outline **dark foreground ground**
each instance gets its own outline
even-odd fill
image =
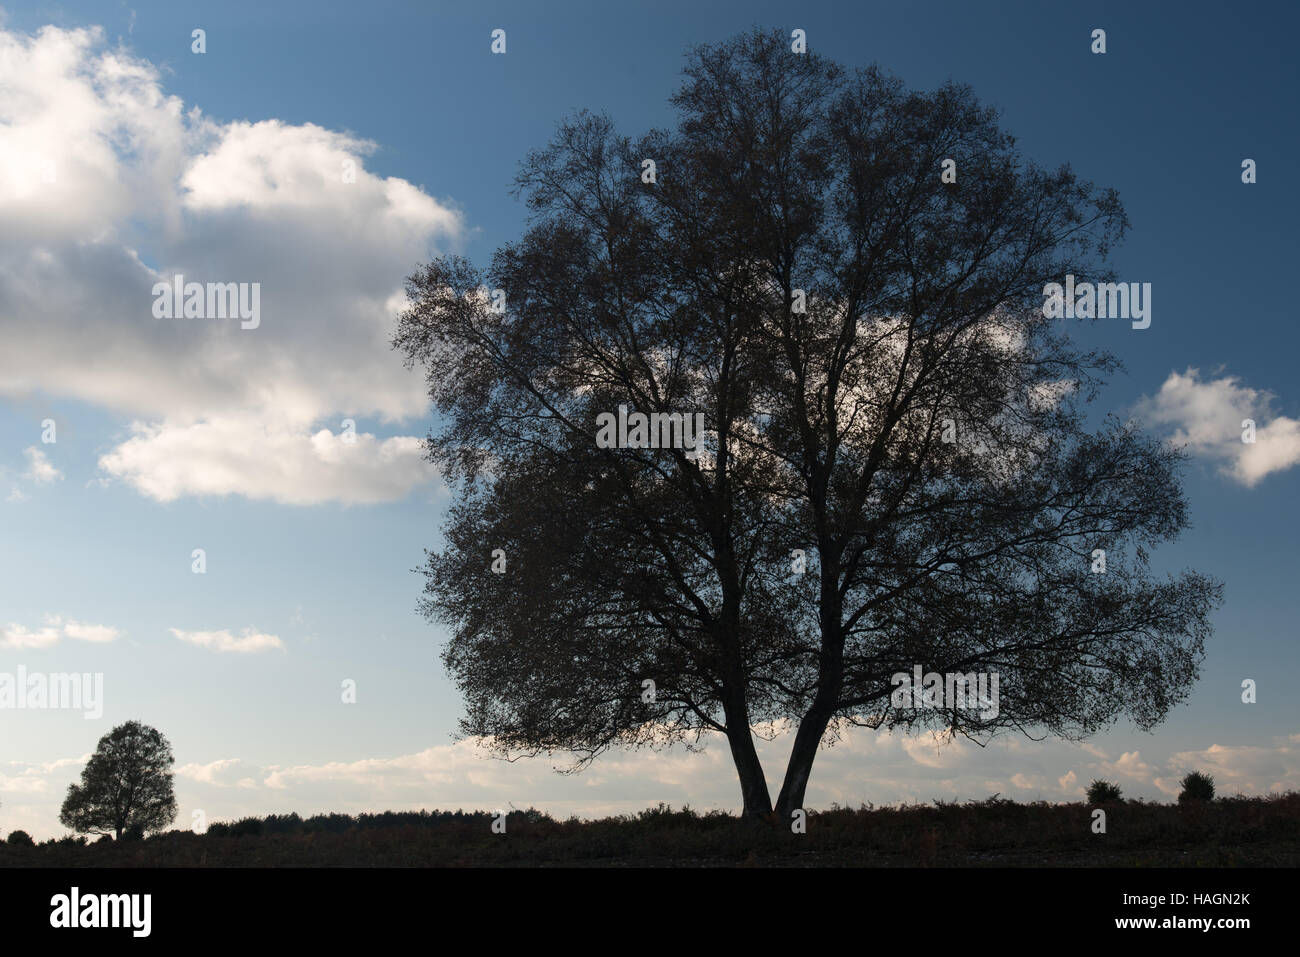
[[[358,816],[322,815],[303,820],[295,814],[213,825],[205,836],[177,830],[138,841],[84,843],[72,838],[31,846],[0,844],[0,867],[155,867],[588,866],[611,867],[638,866],[865,866],[1272,867],[1300,865],[1300,792],[1265,798],[1230,798],[1181,806],[1127,801],[1106,805],[1106,834],[1092,833],[1092,805],[1019,804],[997,798],[964,804],[811,812],[805,834],[792,834],[787,823],[748,824],[728,815],[656,808],[637,815],[593,821],[556,821],[534,810],[510,813],[504,836],[491,831],[492,814],[452,812],[405,812]]]

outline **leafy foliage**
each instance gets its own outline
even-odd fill
[[[1121,800],[1121,790],[1119,786],[1110,782],[1098,779],[1091,782],[1087,789],[1087,800],[1089,804],[1104,804],[1117,802]]]
[[[1181,781],[1181,792],[1178,799],[1180,803],[1199,801],[1210,801],[1214,799],[1215,791],[1213,777],[1200,771],[1192,771],[1184,776]]]
[[[175,819],[177,812],[170,769],[174,761],[170,745],[160,732],[137,721],[129,721],[117,727],[102,737],[82,773],[80,784],[71,784],[60,813],[60,822],[76,832],[111,835],[119,839],[127,835],[143,838],[144,834],[163,829]]]
[[[818,745],[845,725],[934,727],[981,738],[1006,730],[1085,737],[1124,715],[1150,729],[1187,695],[1197,675],[1221,586],[1195,571],[1162,580],[1149,571],[1147,547],[1175,538],[1189,521],[1178,478],[1181,455],[1118,419],[1090,427],[1085,408],[1117,361],[1079,350],[1041,307],[1045,283],[1109,279],[1101,260],[1128,225],[1117,195],[1062,169],[1046,171],[1023,159],[991,110],[956,83],[920,94],[875,67],[851,73],[813,54],[792,55],[782,34],[756,32],[692,52],[677,96],[678,126],[630,140],[605,116],[578,114],[523,163],[516,186],[533,214],[527,232],[481,269],[458,257],[440,257],[411,276],[394,345],[424,371],[441,420],[428,454],[459,492],[439,551],[429,553],[423,613],[453,630],[443,658],[468,703],[462,733],[491,740],[504,754],[571,752],[580,766],[609,747],[652,746],[721,732],[732,750],[747,814],[762,817],[774,807],[752,737],[790,720],[797,730],[776,809],[800,808]],[[904,709],[891,702],[891,676],[920,664],[935,672],[998,672],[1002,684],[996,713],[943,704]],[[703,413],[706,437],[699,450],[597,446],[596,419],[622,405],[642,414]],[[957,161],[958,183],[940,182],[942,159]],[[791,574],[791,550],[806,551],[808,573]],[[1089,555],[1106,550],[1106,574],[1090,574]],[[491,551],[507,553],[506,574],[489,572]],[[657,160],[657,182],[642,181],[645,157]],[[493,308],[492,289],[507,293],[504,311]]]

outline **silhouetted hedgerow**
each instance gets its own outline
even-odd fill
[[[986,800],[886,807],[807,809],[806,834],[792,834],[789,822],[773,816],[757,823],[718,811],[703,812],[661,804],[638,813],[596,820],[557,820],[535,809],[511,810],[505,817],[506,833],[493,833],[494,813],[457,811],[386,812],[360,815],[322,814],[304,819],[294,814],[213,823],[205,835],[173,830],[135,842],[48,841],[37,847],[0,844],[0,866],[166,867],[171,866],[552,866],[556,865],[731,866],[1300,866],[1300,792],[1281,795],[1161,804],[1132,799],[1109,809],[1107,834],[1093,834],[1089,804],[1017,803],[996,795]]]

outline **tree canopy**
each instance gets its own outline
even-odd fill
[[[82,772],[80,784],[71,784],[60,812],[60,822],[78,833],[111,834],[118,840],[128,831],[144,834],[164,828],[175,819],[177,812],[170,769],[174,761],[170,745],[160,732],[137,721],[128,721],[103,736]]]
[[[1082,738],[1123,715],[1149,729],[1187,694],[1196,678],[1220,585],[1193,571],[1162,578],[1150,569],[1147,548],[1174,539],[1189,522],[1179,480],[1180,453],[1116,418],[1089,424],[1087,408],[1118,361],[1077,348],[1063,322],[1044,317],[1043,288],[1071,273],[1081,282],[1111,280],[1104,258],[1128,226],[1118,195],[1080,179],[1069,167],[1046,171],[1022,157],[992,111],[960,84],[917,93],[877,67],[848,71],[763,30],[692,50],[674,104],[680,123],[631,140],[607,116],[582,113],[562,123],[553,141],[524,160],[515,187],[531,211],[527,231],[481,267],[443,255],[413,274],[393,345],[424,370],[440,420],[428,440],[429,456],[457,491],[440,550],[429,552],[423,612],[453,629],[443,657],[468,702],[461,728],[508,754],[570,752],[584,763],[606,749],[725,735],[736,765],[747,815],[774,809],[754,737],[793,724],[793,747],[775,806],[782,815],[800,807],[818,746],[845,726],[937,728],[982,738],[1005,729]],[[892,677],[921,665],[926,671],[999,674],[999,707],[980,711],[940,702],[898,707]],[[597,418],[624,407],[646,415],[704,415],[700,448],[597,444]]]

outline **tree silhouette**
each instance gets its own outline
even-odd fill
[[[177,813],[170,768],[174,761],[170,745],[160,732],[137,721],[128,721],[102,737],[81,775],[81,783],[70,785],[60,813],[60,822],[78,833],[111,834],[119,840],[129,828],[143,834],[161,829],[173,821]]]
[[[1117,360],[1075,348],[1062,321],[1044,318],[1044,284],[1110,280],[1099,262],[1128,226],[1117,194],[1023,160],[991,111],[960,85],[917,94],[875,67],[851,72],[760,31],[692,51],[675,104],[679,126],[630,141],[606,117],[580,113],[523,163],[516,186],[532,213],[525,236],[498,249],[487,272],[458,257],[440,257],[413,274],[393,345],[424,370],[441,421],[428,440],[429,457],[458,490],[441,549],[428,554],[423,613],[454,628],[443,658],[468,701],[461,732],[486,737],[504,754],[572,752],[580,767],[605,749],[726,735],[749,816],[774,809],[754,740],[792,721],[798,730],[775,808],[784,816],[801,806],[817,747],[848,724],[939,728],[981,739],[1007,728],[1081,738],[1125,713],[1145,729],[1159,722],[1195,681],[1220,585],[1194,572],[1160,580],[1148,568],[1147,546],[1175,538],[1188,522],[1177,473],[1181,456],[1116,419],[1090,431],[1085,410]],[[704,413],[702,448],[600,447],[597,417],[623,407],[643,414]],[[897,704],[892,675],[925,671],[1000,674],[997,713],[929,701]]]

